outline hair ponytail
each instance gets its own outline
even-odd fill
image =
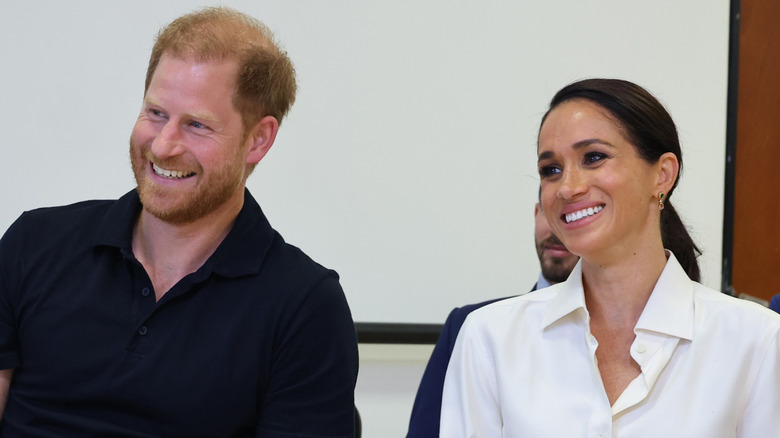
[[[661,234],[664,247],[672,252],[691,280],[700,282],[700,270],[698,265],[697,258],[701,253],[700,249],[696,245],[675,209],[667,200],[661,213],[660,218]]]

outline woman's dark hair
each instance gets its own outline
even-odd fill
[[[552,110],[562,103],[574,99],[583,99],[599,105],[609,112],[629,142],[634,145],[640,157],[652,164],[657,162],[664,153],[671,152],[676,156],[679,163],[680,172],[671,189],[664,197],[665,208],[661,212],[660,218],[662,239],[664,247],[672,251],[690,278],[695,281],[700,281],[700,272],[697,259],[701,252],[694,242],[678,214],[670,202],[671,195],[677,185],[683,164],[681,148],[676,127],[670,115],[659,101],[642,87],[628,81],[616,79],[587,79],[570,84],[558,91],[552,99],[548,110],[542,119],[542,124]]]

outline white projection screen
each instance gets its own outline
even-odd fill
[[[665,104],[678,124],[686,166],[674,202],[702,249],[703,283],[720,289],[722,245],[729,20],[729,2],[722,0],[704,2],[599,0],[528,1],[344,0],[323,1],[237,0],[221,2],[257,17],[272,29],[295,63],[299,82],[298,98],[273,147],[247,183],[277,231],[325,266],[338,270],[356,322],[409,323],[442,323],[451,307],[527,291],[535,282],[539,271],[532,238],[534,204],[538,188],[535,143],[540,118],[554,92],[567,83],[586,77],[623,77],[645,86]],[[116,198],[134,187],[127,151],[129,135],[140,107],[149,52],[157,30],[173,18],[208,3],[200,1],[4,1],[0,18],[0,147],[0,230],[4,231],[24,210],[97,198]]]

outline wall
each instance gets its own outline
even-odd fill
[[[361,344],[360,349],[361,362],[355,402],[361,414],[363,426],[363,436],[368,438],[379,437],[400,437],[405,436],[414,399],[420,380],[432,350],[433,345],[399,345]]]

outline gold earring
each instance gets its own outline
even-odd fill
[[[659,205],[659,210],[663,210],[664,208],[664,194],[662,191],[659,195],[659,202],[658,207]]]

